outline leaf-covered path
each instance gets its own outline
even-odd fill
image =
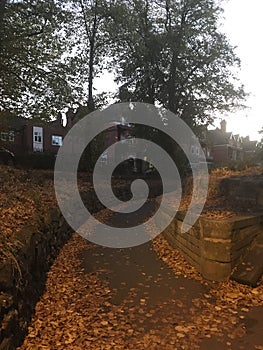
[[[209,349],[218,350],[263,349],[262,317],[263,305],[262,284],[254,289],[231,282],[223,284],[206,283],[183,259],[177,251],[171,249],[163,238],[159,237],[152,242],[137,247],[125,249],[113,249],[94,245],[75,234],[70,241],[66,244],[49,272],[45,292],[38,303],[29,333],[19,350],[48,349],[52,350],[121,349],[142,350]]]

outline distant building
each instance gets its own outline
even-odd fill
[[[29,119],[9,114],[1,117],[0,130],[0,144],[11,151],[17,156],[34,152],[47,152],[56,154],[59,148],[62,144],[64,138],[67,132],[66,128],[62,124],[62,115],[58,116],[57,120],[50,122],[45,122],[35,119]]]
[[[233,162],[238,162],[246,160],[252,156],[255,152],[257,141],[250,141],[248,137],[242,137],[237,134],[236,135],[231,132],[227,132],[227,125],[225,120],[221,120],[221,127],[213,130],[207,130],[204,137],[203,142],[203,148],[207,158],[208,162],[217,166],[225,166]]]
[[[7,112],[0,111],[0,145],[12,152],[18,157],[25,154],[46,152],[56,154],[63,143],[63,139],[71,128],[76,123],[83,117],[89,113],[88,107],[80,106],[77,110],[69,109],[66,114],[67,124],[63,126],[61,113],[55,121],[45,122],[38,119],[29,119],[14,115]],[[248,136],[244,138],[227,131],[227,125],[225,120],[222,120],[221,127],[213,130],[204,129],[199,138],[200,145],[194,138],[188,146],[190,147],[188,151],[191,156],[191,161],[196,164],[201,161],[201,153],[200,144],[205,155],[208,165],[225,166],[232,162],[246,161],[254,159],[257,141],[251,141]],[[103,133],[103,143],[102,148],[106,150],[100,155],[99,162],[106,164],[110,164],[115,160],[116,156],[114,148],[107,150],[107,148],[116,142],[123,141],[123,146],[120,151],[123,160],[128,159],[133,163],[134,171],[139,171],[143,162],[136,160],[137,157],[143,159],[146,151],[142,149],[139,155],[136,149],[136,141],[133,128],[134,126],[129,124],[122,120],[121,122],[113,121]],[[78,150],[77,140],[72,146],[72,151],[70,155],[74,155]],[[144,159],[149,162],[151,159]]]
[[[248,161],[252,161],[255,160],[256,155],[256,151],[258,143],[258,141],[251,141],[249,137],[249,136],[243,138],[243,144],[244,156],[244,160]]]
[[[6,112],[0,112],[0,145],[14,153],[17,159],[24,155],[32,153],[42,153],[47,152],[55,155],[63,143],[63,139],[71,128],[83,117],[89,113],[88,107],[81,106],[75,111],[70,108],[66,114],[67,124],[63,127],[63,119],[60,113],[55,121],[46,122],[38,119],[29,119]],[[124,122],[112,122],[103,133],[103,143],[102,148],[106,149],[115,142],[129,139],[129,144],[123,143],[122,155],[124,159],[134,156],[132,149],[133,140],[131,133],[132,127]],[[105,151],[98,160],[104,163],[112,162],[116,155],[113,151]],[[78,153],[78,139],[73,144],[69,156],[73,156]],[[86,136],[80,134],[80,138]]]

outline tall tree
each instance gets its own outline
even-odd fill
[[[74,94],[67,80],[67,68],[63,62],[63,54],[65,50],[65,39],[63,36],[63,23],[65,19],[65,13],[63,10],[63,4],[57,0],[47,2],[45,1],[26,0],[24,1],[5,1],[0,30],[1,31],[0,72],[0,89],[1,97],[0,108],[19,111],[29,115],[33,113],[41,117],[48,117],[65,104],[69,102],[69,98]]]
[[[87,88],[87,97],[85,102],[91,111],[95,109],[94,92],[94,78],[99,75],[105,60],[109,39],[105,30],[105,26],[107,18],[108,9],[112,2],[108,0],[77,0],[75,1],[69,2],[71,15],[73,15],[71,25],[67,26],[71,33],[67,32],[75,43],[71,49],[77,53],[70,58],[70,64],[82,73],[80,79]]]
[[[213,0],[157,0],[153,1],[141,0],[127,1],[123,0],[121,5],[123,15],[117,19],[125,29],[116,36],[120,54],[115,59],[118,66],[118,80],[126,90],[126,95],[129,99],[145,101],[150,96],[149,100],[171,110],[192,125],[196,122],[208,122],[212,120],[216,111],[227,111],[241,106],[245,96],[244,88],[235,77],[234,70],[239,68],[240,62],[226,37],[218,28],[218,21],[222,12],[219,1]]]
[[[111,35],[114,39],[111,47],[114,60],[114,64],[117,69],[116,81],[121,84],[120,91],[120,100],[137,100],[145,102],[154,103],[156,99],[156,94],[157,82],[154,78],[160,58],[160,45],[157,31],[151,18],[152,14],[151,2],[143,0],[135,0],[133,1],[117,1],[115,5],[115,12],[111,11],[112,21],[110,27]]]
[[[50,116],[66,106],[87,105],[90,111],[97,106],[97,97],[94,88],[94,78],[99,76],[107,61],[109,69],[116,71],[116,79],[121,85],[120,100],[132,100],[156,103],[169,109],[190,123],[212,120],[215,111],[228,110],[240,106],[245,96],[243,88],[235,78],[233,69],[239,67],[239,61],[227,39],[218,29],[218,20],[221,14],[220,2],[216,0],[53,0],[26,0],[22,1],[0,0],[0,38],[0,92],[1,96],[0,109],[19,110],[28,115]]]
[[[94,94],[94,78],[99,75],[105,60],[109,37],[104,29],[110,7],[113,0],[54,0],[48,1],[42,0],[8,1],[0,0],[0,6],[6,11],[1,11],[0,24],[0,71],[1,75],[0,86],[1,101],[0,108],[19,111],[25,115],[36,115],[47,118],[55,114],[60,110],[66,107],[76,106],[80,104],[88,106],[91,112],[103,100]]]

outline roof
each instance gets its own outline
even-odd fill
[[[255,151],[258,141],[247,141],[243,143],[243,149],[246,151]]]
[[[218,128],[214,130],[208,130],[207,136],[209,143],[216,145],[228,144],[232,136],[232,133],[230,132],[225,132]]]

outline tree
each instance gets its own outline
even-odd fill
[[[6,0],[0,0],[0,28],[2,28],[2,26],[4,15],[5,10],[6,6]]]
[[[21,112],[25,115],[30,115],[34,114],[40,117],[49,117],[64,105],[68,103],[74,93],[67,81],[67,68],[62,59],[65,48],[66,41],[63,35],[63,24],[66,12],[63,11],[62,3],[58,1],[41,1],[27,0],[25,1],[2,1],[1,6],[5,10],[2,14],[0,25],[0,45],[1,49],[0,54],[0,71],[1,75],[0,86],[1,99],[0,108]]]
[[[117,70],[116,81],[122,84],[120,88],[120,100],[125,101],[132,100],[151,103],[154,104],[156,100],[156,96],[157,82],[153,78],[157,70],[160,59],[160,46],[158,34],[153,25],[150,2],[142,0],[137,0],[133,1],[117,1],[114,8],[111,12],[111,17],[112,21],[108,27],[114,44],[111,47],[113,59],[113,63]]]
[[[97,100],[94,96],[93,80],[100,70],[105,54],[107,37],[102,29],[109,1],[99,0],[74,0],[70,1],[53,0],[48,2],[43,0],[7,1],[1,0],[0,6],[6,11],[1,12],[0,25],[0,70],[1,74],[0,87],[1,98],[0,109],[14,110],[28,116],[34,115],[43,118],[49,118],[60,110],[80,104],[88,105],[90,111],[94,110]],[[99,103],[101,99],[98,95]]]
[[[23,113],[29,116],[35,115],[48,118],[66,107],[77,107],[78,104],[87,105],[91,112],[102,102],[94,91],[94,78],[98,77],[107,64],[108,69],[116,71],[116,81],[120,83],[120,100],[125,101],[133,100],[152,103],[165,107],[181,117],[192,126],[201,122],[211,122],[216,111],[224,111],[239,107],[245,95],[242,85],[236,79],[232,69],[238,68],[240,63],[226,37],[218,30],[218,20],[221,14],[220,2],[215,0],[63,0],[26,0],[22,1],[0,0],[0,91],[1,97],[0,108]]]
[[[120,54],[114,58],[118,68],[117,81],[122,83],[121,91],[129,100],[133,100],[156,103],[170,110],[182,118],[192,126],[198,122],[208,123],[212,121],[217,111],[229,111],[235,108],[242,107],[242,102],[246,95],[242,86],[235,77],[234,70],[239,68],[240,62],[224,34],[219,31],[217,24],[222,12],[219,1],[209,0],[158,0],[154,1],[140,0],[121,1],[122,15],[115,19],[122,27],[122,32],[117,35],[116,41]]]
[[[69,42],[74,43],[70,49],[70,53],[66,59],[69,66],[73,68],[71,79],[74,80],[74,76],[78,78],[78,83],[75,85],[81,85],[85,88],[82,91],[82,99],[92,112],[95,108],[95,105],[101,101],[100,96],[94,96],[94,78],[99,75],[104,65],[105,60],[110,39],[105,29],[109,9],[111,5],[111,0],[74,0],[72,1],[68,1],[68,10],[72,19],[67,25],[67,35],[69,39]]]

